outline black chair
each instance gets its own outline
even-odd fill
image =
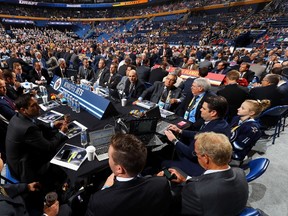
[[[288,105],[282,105],[280,106],[273,107],[264,111],[256,120],[259,122],[262,132],[264,132],[269,129],[275,127],[273,135],[272,134],[273,138],[272,144],[276,143],[275,142],[276,137],[279,137],[280,135],[281,128],[283,127],[285,123],[285,119],[287,115],[288,109]]]

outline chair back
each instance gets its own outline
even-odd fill
[[[243,211],[239,216],[261,216],[261,213],[257,210],[253,208],[249,207],[246,207]]]
[[[281,106],[276,106],[268,109],[262,112],[258,118],[255,119],[260,123],[261,126],[264,126],[269,127],[276,126],[280,118],[281,118],[287,113],[288,109],[288,105],[279,105]]]
[[[256,179],[262,175],[266,170],[270,162],[270,160],[266,158],[258,158],[253,160],[248,163],[248,167],[250,170],[246,177],[247,182],[250,182]]]

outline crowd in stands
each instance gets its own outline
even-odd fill
[[[6,126],[4,140],[1,133],[1,146],[0,171],[3,167],[2,159],[7,162],[14,176],[20,181],[18,195],[25,192],[36,192],[40,189],[37,182],[41,183],[47,191],[57,185],[62,190],[63,177],[58,170],[53,170],[48,163],[60,145],[68,138],[63,134],[67,129],[67,119],[57,121],[49,125],[39,125],[34,121],[39,114],[38,102],[34,97],[37,92],[33,90],[27,94],[20,84],[26,80],[39,85],[49,84],[54,74],[79,84],[80,79],[86,79],[92,89],[103,87],[119,93],[134,104],[148,100],[158,104],[161,109],[172,111],[190,123],[189,128],[182,129],[176,125],[169,125],[164,134],[171,144],[167,148],[170,156],[175,149],[175,158],[167,157],[167,150],[147,155],[147,149],[135,136],[127,134],[119,134],[112,137],[109,149],[109,166],[112,172],[100,189],[91,195],[90,201],[86,196],[86,215],[108,215],[117,214],[158,215],[176,215],[182,213],[186,215],[239,215],[245,207],[248,197],[248,187],[243,170],[239,167],[251,149],[263,134],[256,119],[264,110],[281,105],[288,105],[288,50],[282,43],[269,50],[260,40],[276,40],[287,33],[287,27],[281,27],[275,32],[276,27],[270,26],[269,22],[285,15],[280,12],[271,19],[267,18],[262,14],[253,15],[254,9],[239,8],[226,14],[205,15],[195,21],[193,13],[179,23],[169,20],[159,20],[145,19],[133,22],[130,29],[124,29],[125,34],[117,31],[126,22],[122,21],[100,22],[95,29],[100,38],[102,32],[112,36],[109,40],[103,39],[102,43],[91,39],[84,40],[72,37],[69,32],[45,28],[11,27],[9,33],[0,27],[0,56],[1,60],[0,77],[0,123]],[[268,30],[265,34],[255,40],[255,47],[237,49],[222,42],[223,46],[211,46],[211,39],[235,39],[246,31],[256,27],[260,30]],[[196,5],[223,3],[225,1],[184,1],[140,10],[136,13],[168,11]],[[43,209],[42,193],[25,200],[29,211],[39,211],[39,216],[43,213],[54,216],[59,212],[58,202]],[[171,32],[185,31],[190,33],[200,31],[191,38],[198,41],[197,46],[180,43],[176,47],[166,41]],[[12,194],[8,186],[4,185],[1,189],[1,211],[26,211],[23,199],[19,199],[20,207],[16,209],[7,207],[6,201]],[[220,87],[212,87],[207,77],[208,73],[220,74],[226,76]],[[165,166],[174,177],[172,185],[162,176],[168,174],[160,170]],[[128,43],[129,37],[139,32],[143,30],[145,40],[135,37],[132,43]],[[146,172],[157,176],[144,178],[138,174]],[[196,77],[183,76],[186,72],[194,72]],[[234,29],[234,25],[240,20],[244,22]],[[173,200],[170,193],[171,188],[174,195]]]

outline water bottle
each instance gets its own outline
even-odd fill
[[[44,87],[43,90],[43,94],[44,96],[48,96],[48,92],[46,87]]]
[[[83,128],[81,132],[81,144],[84,148],[87,144],[87,134],[86,129]]]
[[[249,90],[253,88],[254,83],[257,83],[257,79],[255,75],[253,79],[249,84],[248,87]]]
[[[76,102],[76,113],[80,113],[80,104],[78,100]]]
[[[67,92],[66,98],[67,96],[66,100],[67,98],[67,104],[70,108],[71,106],[71,99],[69,94]]]
[[[71,101],[72,104],[71,105],[72,111],[76,112],[76,99],[72,98],[72,103]]]

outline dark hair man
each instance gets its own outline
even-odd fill
[[[168,182],[165,178],[153,177],[146,178],[138,176],[145,166],[147,154],[147,150],[143,143],[137,139],[134,135],[126,134],[117,134],[112,137],[108,152],[109,158],[109,165],[113,173],[109,176],[102,189],[91,196],[86,214],[87,216],[98,215],[127,215],[125,214],[145,216],[149,215],[167,215],[169,212],[169,207],[171,199],[170,188]]]

